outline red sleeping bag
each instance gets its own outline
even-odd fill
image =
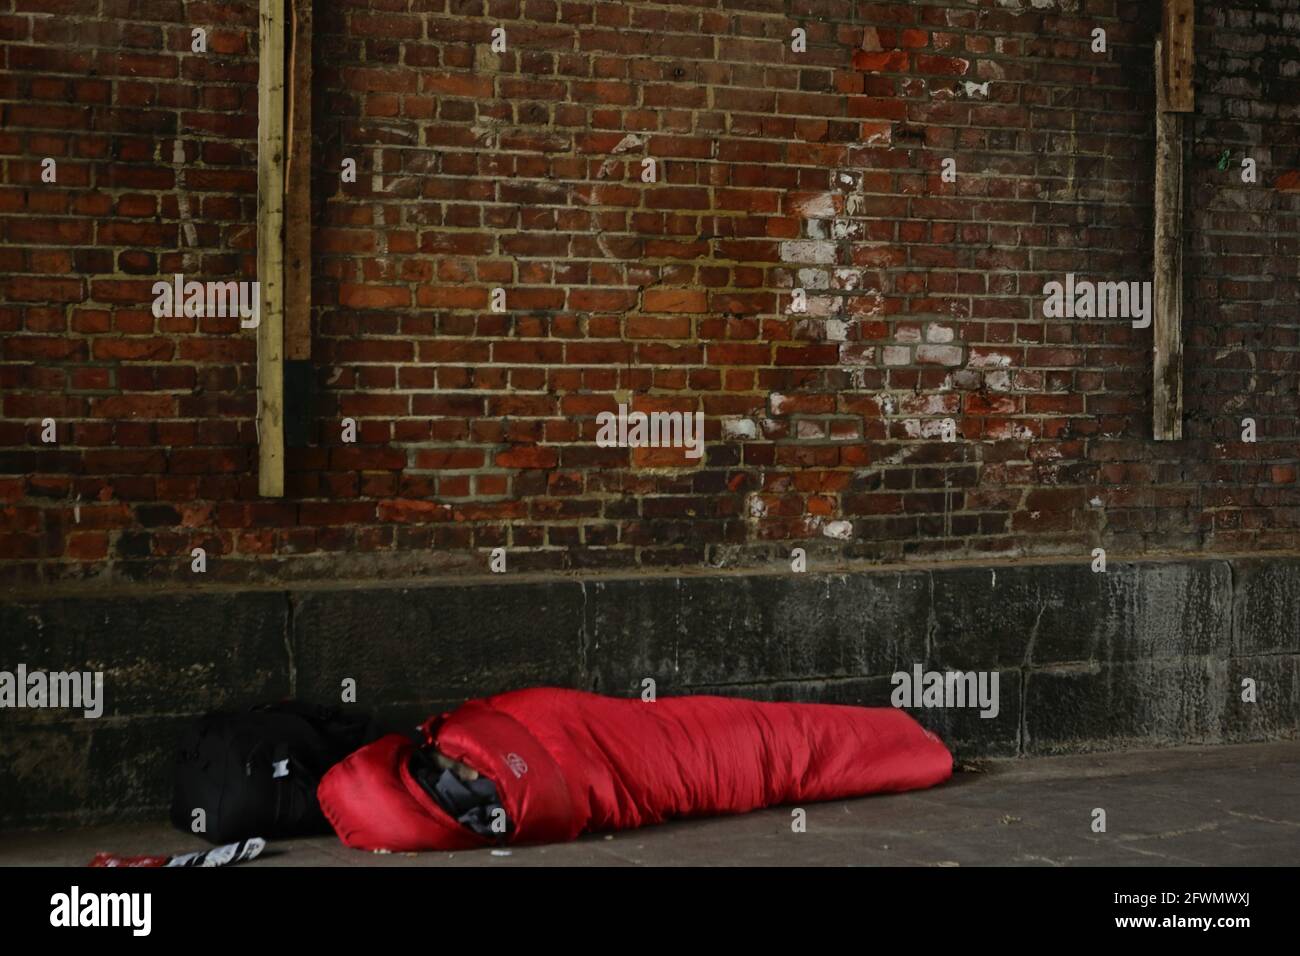
[[[475,700],[424,724],[425,741],[491,780],[512,826],[508,842],[535,843],[571,840],[583,832],[627,829],[679,817],[747,812],[762,807],[930,787],[949,778],[953,759],[943,743],[900,709],[771,702],[704,696],[665,698],[653,702],[614,698],[565,689],[537,688]],[[322,810],[343,842],[350,847],[402,851],[467,849],[493,843],[455,821],[413,779],[408,765],[414,743],[401,735],[388,735],[354,753],[325,774],[317,791]]]

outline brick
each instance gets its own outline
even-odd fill
[[[943,345],[924,344],[916,346],[916,360],[918,364],[932,364],[948,366],[956,366],[962,363],[962,351],[961,347]]]
[[[878,51],[858,50],[853,53],[852,64],[855,69],[872,72],[883,72],[891,73],[907,71],[909,64],[909,54],[903,51]]]
[[[405,524],[449,521],[452,517],[452,509],[448,504],[421,500],[392,499],[379,502],[377,512],[378,520]]]
[[[513,468],[554,468],[558,463],[558,454],[554,449],[537,446],[518,446],[499,453],[495,457],[495,463],[498,467]]]
[[[503,57],[487,53],[487,19],[366,0],[316,24],[325,64],[316,86],[324,171],[356,158],[358,182],[330,181],[313,219],[314,443],[288,451],[290,496],[276,505],[256,501],[256,335],[230,319],[152,316],[152,283],[182,270],[204,280],[255,278],[256,11],[215,7],[207,57],[191,57],[180,3],[164,0],[142,21],[126,1],[54,0],[56,17],[27,16],[42,4],[26,0],[1,20],[6,108],[0,148],[11,174],[0,197],[0,500],[12,507],[0,579],[50,581],[111,573],[119,560],[144,577],[174,575],[190,535],[234,556],[221,573],[353,575],[359,551],[378,568],[431,556],[480,569],[482,548],[513,542],[536,568],[740,564],[851,524],[845,558],[895,561],[999,553],[1069,555],[1091,541],[1135,551],[1296,548],[1297,407],[1293,209],[1283,199],[1300,189],[1295,157],[1278,146],[1300,138],[1293,108],[1295,23],[1271,24],[1279,63],[1244,56],[1254,4],[1231,0],[1198,43],[1199,110],[1210,129],[1265,123],[1274,147],[1254,187],[1207,163],[1189,168],[1189,210],[1184,442],[1149,441],[1150,338],[1123,322],[1044,319],[1042,288],[1067,276],[1132,282],[1149,276],[1150,157],[1150,76],[1090,57],[1085,44],[1098,10],[1055,10],[1047,41],[996,3],[981,17],[957,4],[825,6],[810,23],[811,53],[791,61],[777,3],[749,3],[738,26],[708,6],[533,1],[488,5],[516,41]],[[596,415],[648,402],[707,412],[707,456],[690,462],[676,449],[597,448]],[[341,416],[357,418],[362,441],[344,446],[334,437]],[[59,446],[40,444],[39,420],[59,418]],[[39,183],[42,157],[59,159],[59,183]],[[639,182],[642,157],[660,159],[658,183]],[[1261,441],[1241,443],[1240,418],[1256,417]],[[941,182],[939,160],[959,157],[958,183]],[[810,290],[808,314],[789,312],[794,287]],[[492,288],[507,289],[507,314],[489,311]],[[82,524],[68,526],[67,502],[82,494]],[[951,416],[959,439],[944,443],[935,429]],[[179,134],[187,163],[170,161]]]
[[[345,285],[340,287],[339,294],[340,304],[348,308],[375,309],[398,307],[402,309],[411,305],[411,294],[409,289],[396,286],[367,286]]]
[[[647,289],[642,296],[641,309],[647,312],[705,312],[708,307],[708,298],[705,292],[689,289]]]
[[[172,357],[174,346],[170,340],[165,338],[139,339],[133,338],[118,338],[114,339],[100,339],[94,343],[94,357],[99,360],[166,360]]]

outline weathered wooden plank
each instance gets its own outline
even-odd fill
[[[284,64],[285,18],[283,0],[260,0],[259,22],[257,268],[261,302],[257,343],[258,393],[259,493],[264,496],[282,497],[284,490],[284,433],[283,429],[284,275],[283,242],[284,198]]]
[[[1155,184],[1153,345],[1154,352],[1153,435],[1158,440],[1176,440],[1182,437],[1183,407],[1182,367],[1183,363],[1182,330],[1183,296],[1183,115],[1165,110],[1166,90],[1159,67],[1162,57],[1162,41],[1156,42],[1156,80],[1157,90]]]
[[[285,357],[290,361],[311,359],[311,231],[312,59],[312,0],[292,0],[292,40],[290,49],[288,131],[285,213]]]
[[[1194,111],[1194,0],[1163,0],[1162,38],[1165,56],[1157,63],[1157,69],[1164,78],[1165,92],[1165,104],[1162,111],[1189,112]]]

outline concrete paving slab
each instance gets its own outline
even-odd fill
[[[682,821],[622,833],[590,835],[570,844],[455,853],[379,854],[347,849],[331,836],[278,841],[253,866],[385,867],[794,865],[1045,866],[1297,865],[1300,861],[1300,740],[1253,744],[988,761],[956,774],[950,784],[927,791],[807,805],[807,832],[793,833],[790,807],[773,808],[742,816]],[[124,854],[180,853],[207,845],[159,822],[78,829],[12,831],[0,835],[0,866],[83,865],[101,849]],[[1107,810],[1107,833],[1093,833],[1090,827],[1093,807]]]

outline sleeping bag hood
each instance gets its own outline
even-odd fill
[[[452,712],[430,719],[421,728],[423,742],[491,780],[508,822],[503,843],[538,843],[570,840],[584,832],[626,829],[680,817],[741,813],[762,807],[924,788],[943,782],[951,775],[952,757],[941,741],[902,710],[819,704],[768,703],[704,695],[642,701],[556,688],[536,688],[471,701]],[[317,791],[321,808],[343,843],[354,848],[397,851],[456,850],[488,845],[495,841],[462,825],[414,778],[411,758],[417,742],[391,734],[357,751],[327,772]]]

